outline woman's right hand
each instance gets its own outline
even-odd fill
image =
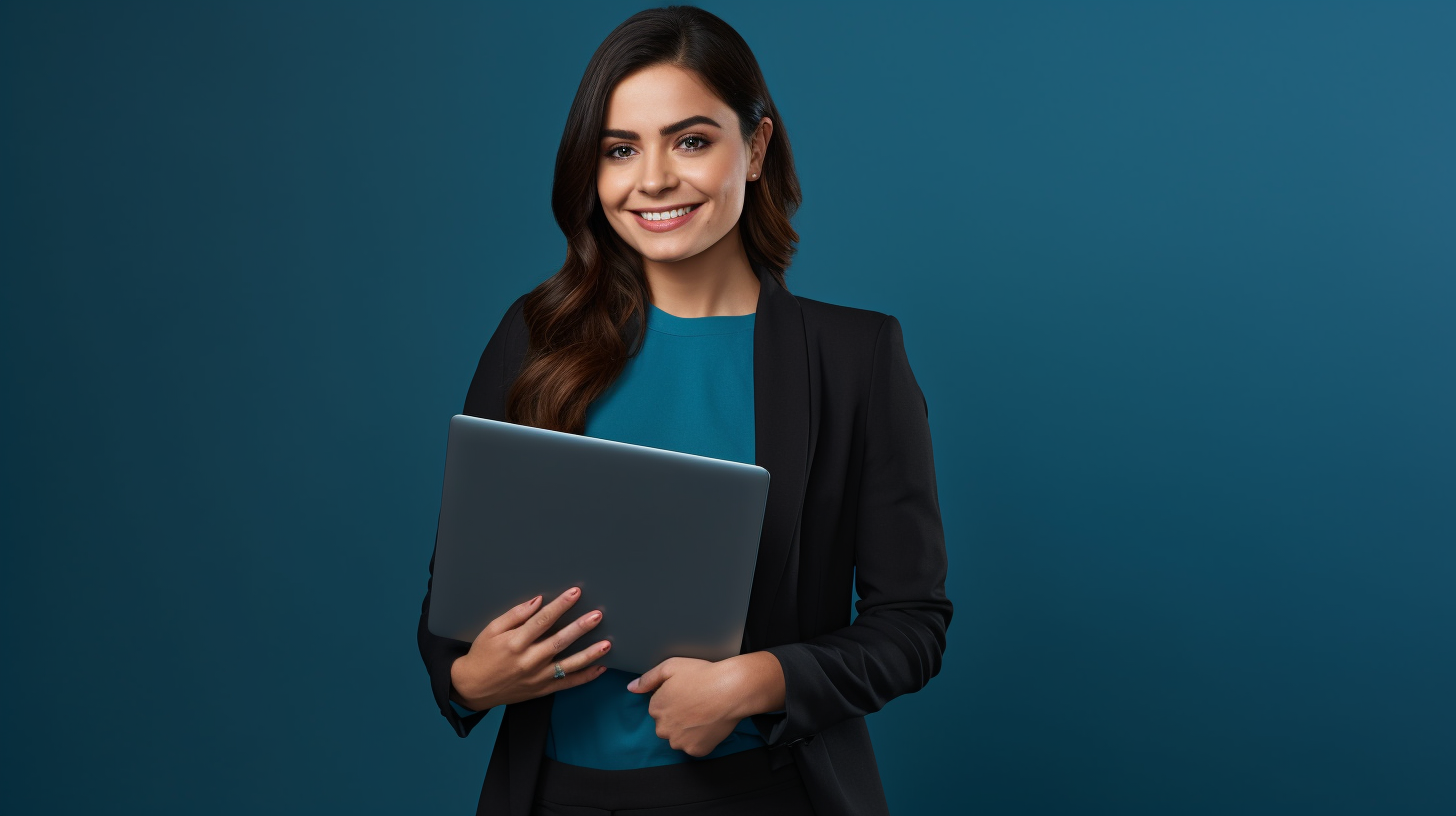
[[[585,683],[601,675],[606,667],[589,665],[610,650],[610,641],[600,642],[559,661],[556,655],[600,622],[602,612],[593,610],[544,640],[540,638],[580,598],[580,588],[574,587],[539,609],[542,598],[538,596],[511,609],[488,624],[475,639],[468,653],[455,660],[451,667],[452,699],[470,709],[479,711],[499,705],[524,701]],[[554,678],[554,666],[559,663],[566,675],[559,679]]]

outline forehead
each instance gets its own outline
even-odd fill
[[[674,66],[659,65],[643,69],[622,79],[609,95],[604,128],[627,129],[656,133],[658,127],[696,115],[707,115],[727,128],[737,121],[730,108],[710,91],[693,72]]]

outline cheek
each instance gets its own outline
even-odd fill
[[[630,244],[637,238],[629,223],[633,216],[621,210],[631,189],[629,185],[624,187],[611,172],[598,171],[595,184],[599,207],[605,216],[607,224],[622,240]]]
[[[599,170],[596,179],[596,189],[599,200],[608,215],[615,217],[620,215],[620,208],[624,201],[624,194],[620,181],[610,172],[606,170]]]
[[[719,161],[699,161],[681,171],[681,179],[691,187],[706,196],[711,197],[719,209],[729,207],[735,199],[743,197],[741,187],[735,183],[737,176],[736,163],[729,158]]]
[[[735,173],[730,170],[719,179],[716,196],[721,204],[721,208],[725,215],[734,216],[740,213],[744,202],[744,186]]]

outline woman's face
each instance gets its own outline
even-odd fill
[[[609,96],[598,161],[597,190],[605,215],[618,234],[646,259],[666,263],[686,259],[714,246],[734,229],[743,210],[745,187],[750,177],[760,173],[771,122],[765,119],[749,145],[740,138],[738,116],[691,72],[675,66],[661,65],[643,69],[621,80]]]

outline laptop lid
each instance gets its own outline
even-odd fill
[[[769,472],[754,465],[456,414],[451,420],[437,541],[428,628],[437,635],[471,642],[492,619],[539,593],[549,600],[574,585],[583,588],[580,600],[552,627],[553,632],[594,608],[603,610],[602,622],[562,653],[563,657],[603,638],[614,646],[597,664],[639,673],[674,655],[716,660],[739,654],[768,492]]]

